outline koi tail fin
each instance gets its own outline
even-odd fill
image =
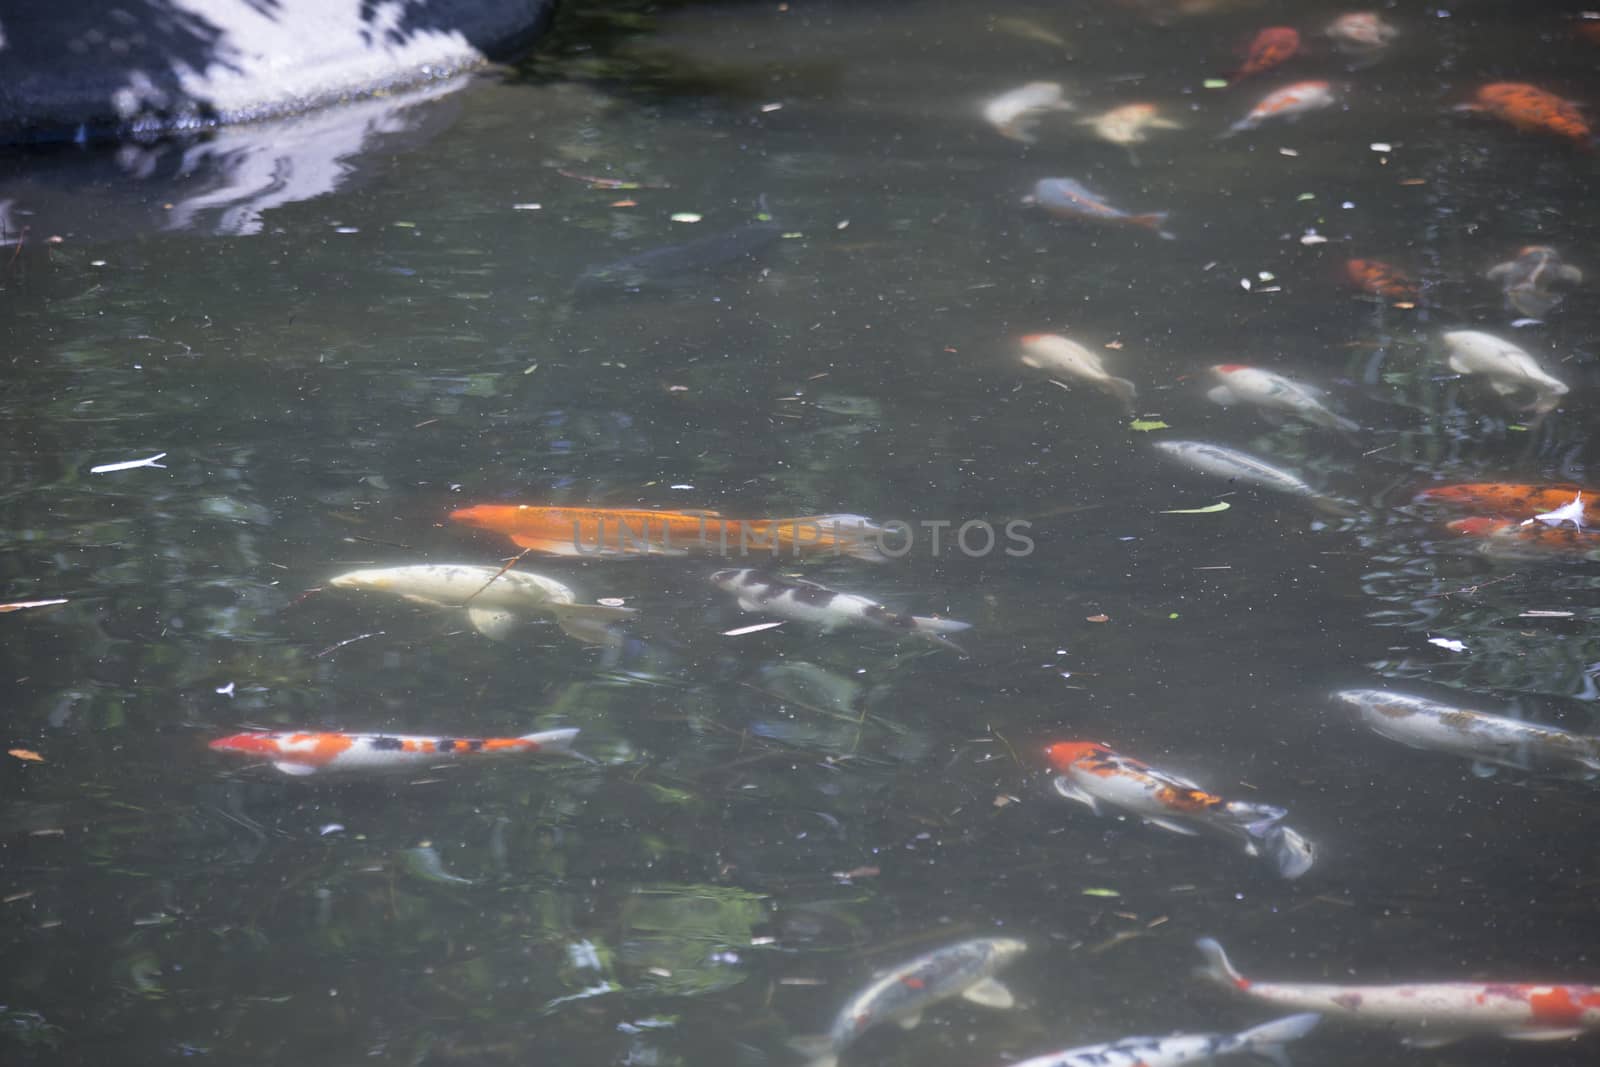
[[[806,1035],[791,1038],[786,1042],[791,1050],[807,1058],[806,1067],[838,1067],[838,1057],[829,1038],[825,1035]]]
[[[562,755],[588,762],[596,762],[591,758],[575,751],[571,746],[580,731],[575,728],[564,728],[533,733],[521,736],[518,740],[532,743],[538,752]]]
[[[1246,988],[1250,983],[1233,967],[1221,944],[1214,939],[1208,937],[1197,940],[1196,947],[1205,958],[1205,965],[1197,970],[1197,974],[1220,984],[1236,989]]]
[[[1324,495],[1319,495],[1311,498],[1312,506],[1321,513],[1338,518],[1351,518],[1360,513],[1358,507],[1352,503],[1338,498]]]
[[[971,624],[954,620],[930,617],[912,616],[911,620],[918,634],[963,656],[967,655],[965,651],[945,635],[971,629]]]
[[[1279,875],[1287,880],[1297,879],[1311,868],[1315,860],[1315,851],[1310,842],[1292,828],[1281,825],[1272,825],[1262,836],[1256,849],[1274,868]]]
[[[1290,1067],[1290,1060],[1283,1046],[1289,1042],[1302,1038],[1320,1022],[1321,1016],[1316,1013],[1301,1013],[1272,1021],[1241,1032],[1228,1039],[1217,1051],[1217,1055],[1233,1052],[1244,1052],[1264,1058],[1281,1067]]]
[[[1128,219],[1135,224],[1145,227],[1151,230],[1164,240],[1177,240],[1176,235],[1164,228],[1169,216],[1169,212],[1154,212],[1132,216]]]
[[[1127,379],[1115,377],[1107,377],[1105,385],[1106,389],[1122,403],[1130,416],[1136,412],[1136,398],[1137,392],[1135,384]]]

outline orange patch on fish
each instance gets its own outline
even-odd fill
[[[1420,292],[1416,282],[1393,265],[1374,259],[1352,258],[1345,263],[1346,278],[1355,287],[1366,293],[1390,299],[1405,300],[1415,299]]]
[[[1499,516],[1524,519],[1555,510],[1569,503],[1581,493],[1585,499],[1585,520],[1600,525],[1600,496],[1587,487],[1571,483],[1537,484],[1536,483],[1462,483],[1428,488],[1417,493],[1414,499],[1418,502],[1451,504]]]
[[[1260,31],[1248,46],[1246,59],[1239,69],[1230,76],[1229,80],[1234,81],[1270,70],[1280,65],[1297,53],[1300,43],[1300,36],[1294,29],[1286,27],[1270,27]]]

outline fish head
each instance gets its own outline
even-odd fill
[[[275,736],[269,733],[257,733],[245,732],[213,740],[208,743],[208,748],[213,751],[229,753],[258,758],[275,759],[280,757]]]
[[[750,573],[749,569],[728,568],[715,571],[708,577],[708,581],[719,588],[729,591],[736,591],[741,588],[747,575]]]
[[[342,589],[386,589],[390,583],[389,573],[382,569],[362,569],[341,574],[329,580],[327,585]]]
[[[1111,754],[1111,750],[1103,744],[1090,742],[1058,742],[1048,746],[1045,751],[1051,768],[1063,773],[1081,761],[1092,758],[1103,757]]]

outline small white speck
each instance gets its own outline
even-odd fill
[[[836,230],[845,230],[850,224],[850,220],[846,219],[836,223]]]
[[[344,825],[337,823],[328,823],[319,828],[319,836],[327,836],[343,832],[345,829]]]
[[[215,688],[214,693],[232,698],[235,692],[235,683],[231,681],[223,686]]]
[[[1240,279],[1240,287],[1248,292],[1253,286],[1249,278]]]
[[[1350,201],[1345,201],[1340,204],[1341,209],[1350,210],[1355,208],[1355,203]]]
[[[781,103],[767,103],[760,106],[760,111],[764,113],[769,113],[781,110],[783,106]]]
[[[1445,649],[1449,651],[1461,653],[1468,650],[1466,645],[1462,641],[1452,639],[1433,637],[1428,639],[1428,643]]]
[[[625,605],[625,599],[617,597],[598,598],[597,603],[602,606],[613,607],[621,607]]]
[[[1374,142],[1369,145],[1370,151],[1381,153],[1390,153],[1394,148],[1391,144],[1383,142]]]
[[[669,486],[670,489],[675,490],[693,490],[696,486],[686,483],[680,483]]]
[[[1274,280],[1275,276],[1272,272],[1266,271],[1258,271],[1258,279],[1265,282]]]
[[[90,262],[90,266],[95,267],[103,267],[107,265],[107,261],[103,260],[95,260]]]
[[[1307,246],[1312,246],[1327,243],[1328,238],[1317,233],[1313,230],[1308,230],[1300,239],[1301,244]]]
[[[536,211],[542,209],[542,204],[535,202],[528,202],[526,203],[518,203],[512,205],[512,209],[516,211]]]
[[[348,226],[335,226],[335,232],[339,234],[354,234],[360,232],[359,228]]]
[[[674,222],[687,223],[695,223],[701,221],[702,217],[700,214],[689,212],[678,212],[670,215],[670,220]]]
[[[1300,153],[1296,150],[1293,149],[1280,147],[1278,150],[1279,154],[1288,157],[1298,157]]]

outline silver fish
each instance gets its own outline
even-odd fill
[[[1288,1067],[1288,1059],[1281,1046],[1308,1034],[1322,1018],[1318,1013],[1303,1013],[1285,1017],[1233,1034],[1175,1034],[1165,1037],[1130,1037],[1109,1043],[1062,1050],[1015,1063],[1011,1067],[1173,1067],[1200,1062],[1208,1063],[1222,1057],[1239,1054],[1260,1056],[1284,1067]]]
[[[839,1055],[870,1028],[890,1021],[905,1029],[916,1028],[928,1008],[940,1002],[959,997],[989,1008],[1008,1009],[1014,1005],[1014,995],[993,976],[1026,951],[1026,942],[1009,938],[987,938],[964,941],[937,949],[890,970],[849,999],[839,1010],[826,1035],[792,1039],[790,1047],[811,1058],[807,1067],[836,1067]]]
[[[1046,178],[1036,182],[1033,192],[1022,199],[1022,204],[1040,207],[1050,215],[1060,218],[1110,224],[1128,224],[1151,230],[1163,239],[1174,240],[1176,236],[1164,229],[1168,216],[1168,212],[1131,213],[1115,207],[1104,198],[1074,179],[1058,178]]]
[[[918,635],[954,648],[944,635],[969,629],[970,624],[953,620],[897,614],[866,597],[836,591],[812,582],[786,579],[745,568],[718,570],[708,579],[718,587],[737,596],[740,607],[749,612],[760,612],[815,625],[827,633],[841,626],[862,625],[901,635]]]
[[[1564,262],[1556,249],[1546,246],[1529,246],[1521,249],[1514,259],[1498,264],[1487,272],[1486,277],[1501,284],[1510,308],[1528,317],[1542,318],[1563,300],[1563,295],[1552,290],[1555,285],[1571,286],[1581,284],[1584,276],[1581,270]]]
[[[1213,402],[1226,406],[1240,402],[1250,403],[1265,409],[1286,412],[1316,426],[1348,432],[1359,429],[1358,424],[1331,411],[1320,399],[1320,391],[1271,371],[1240,364],[1219,364],[1210,369],[1220,383],[1206,394]]]
[[[1415,696],[1383,690],[1360,689],[1335,692],[1335,698],[1357,709],[1368,726],[1378,734],[1414,748],[1438,751],[1472,759],[1474,772],[1481,777],[1494,775],[1499,766],[1544,776],[1589,781],[1600,777],[1600,737],[1576,734],[1566,730],[1459,707]]]
[[[1349,514],[1352,510],[1349,504],[1320,493],[1298,476],[1247,453],[1224,446],[1195,441],[1170,440],[1157,442],[1155,447],[1171,458],[1197,471],[1287,494],[1306,498],[1325,510],[1337,514]]]

